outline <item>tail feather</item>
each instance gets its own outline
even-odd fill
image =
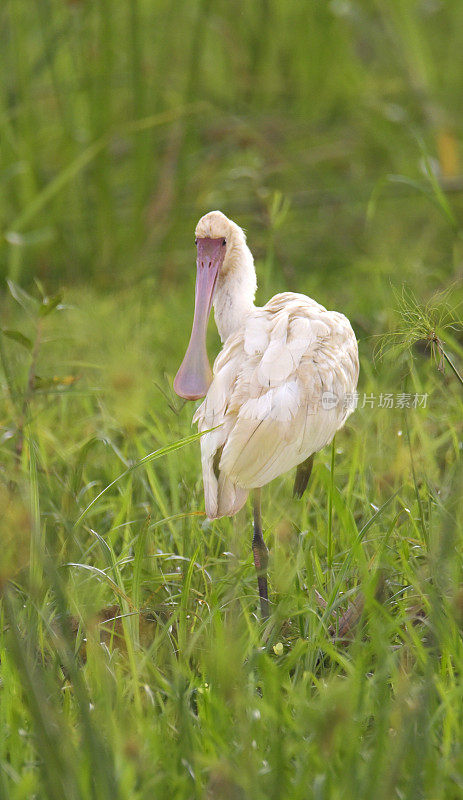
[[[203,464],[203,480],[204,486],[205,508],[206,514],[209,519],[219,518],[225,516],[232,516],[238,512],[244,505],[249,494],[249,490],[239,487],[230,480],[223,472],[219,472],[218,479],[215,474],[212,463]]]
[[[248,496],[249,491],[234,484],[222,471],[219,476],[218,485],[218,517],[227,516],[231,516],[238,512],[244,505]]]

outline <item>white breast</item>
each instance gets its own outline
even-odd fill
[[[254,308],[246,319],[242,328],[227,339],[214,365],[212,383],[204,401],[194,416],[200,431],[215,429],[201,438],[202,462],[207,516],[214,517],[234,514],[244,503],[250,489],[261,486],[295,466],[329,443],[354,408],[343,400],[355,392],[358,376],[358,352],[356,338],[345,315],[329,311],[303,294],[285,293],[274,296],[263,308]],[[338,397],[338,404],[324,409],[325,392]]]

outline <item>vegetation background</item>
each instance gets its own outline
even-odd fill
[[[0,365],[0,798],[11,800],[186,798],[225,800],[362,798],[451,800],[463,797],[462,510],[462,365],[463,185],[463,4],[458,0],[189,0],[4,0],[0,9]],[[264,628],[259,620],[251,551],[249,510],[212,524],[204,519],[198,443],[190,440],[192,407],[173,396],[172,382],[190,332],[195,271],[193,233],[199,215],[218,207],[246,228],[259,275],[258,302],[286,288],[302,292],[349,315],[360,342],[360,406],[332,448],[318,455],[308,491],[302,502],[291,499],[291,475],[275,480],[264,494],[264,522],[271,555],[272,619]],[[426,408],[396,407],[399,393],[427,395]],[[385,393],[394,394],[394,409],[379,403]],[[210,353],[220,344],[211,324]]]

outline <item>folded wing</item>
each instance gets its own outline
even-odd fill
[[[214,365],[214,377],[206,398],[194,416],[200,431],[215,429],[201,437],[202,463],[207,516],[214,517],[234,514],[245,502],[250,489],[261,486],[300,463],[330,442],[338,428],[342,426],[352,409],[343,399],[355,392],[358,374],[357,344],[350,324],[342,314],[327,311],[321,306],[303,295],[286,293],[274,297],[266,306],[254,310],[242,329],[227,340]],[[339,401],[326,408],[325,393]]]

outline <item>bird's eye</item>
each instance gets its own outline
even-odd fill
[[[196,238],[195,238],[195,243],[196,247],[198,243],[198,239]]]
[[[226,239],[223,239],[222,244],[222,246],[226,246]]]

